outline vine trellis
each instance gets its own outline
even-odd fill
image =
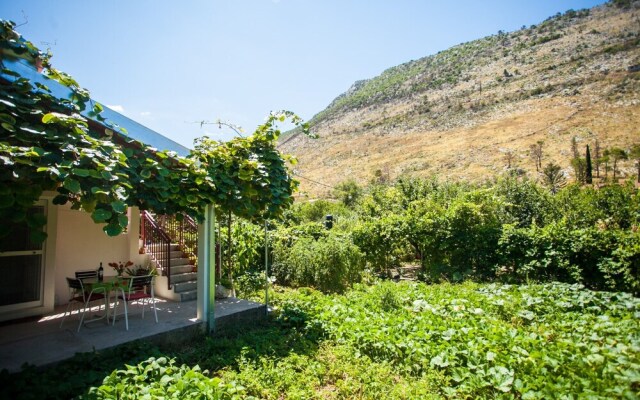
[[[298,184],[287,167],[287,162],[296,162],[293,158],[281,154],[275,146],[281,132],[277,127],[278,123],[288,120],[308,134],[308,126],[296,115],[289,111],[272,112],[252,135],[221,142],[205,137],[196,140],[195,147],[188,156],[183,157],[169,151],[159,151],[129,137],[126,131],[106,124],[101,116],[103,106],[90,100],[89,93],[70,76],[53,68],[50,63],[51,54],[43,52],[17,33],[13,22],[0,20],[0,67],[3,73],[16,77],[13,81],[0,80],[0,220],[17,222],[24,221],[33,228],[43,226],[47,222],[42,217],[30,216],[27,211],[45,191],[55,191],[54,204],[60,205],[70,203],[72,208],[86,210],[95,222],[104,224],[103,230],[110,236],[119,235],[128,224],[127,207],[132,206],[162,214],[177,214],[184,212],[202,222],[206,205],[215,204],[217,211],[256,221],[277,217],[293,203],[292,195]],[[49,78],[69,88],[74,93],[70,99],[58,98],[44,85],[34,82],[5,67],[4,61],[12,58],[25,60]],[[44,240],[46,235],[32,228],[35,240]],[[7,224],[0,224],[0,237],[8,235]],[[91,120],[79,114],[88,109]]]

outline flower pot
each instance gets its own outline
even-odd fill
[[[227,298],[231,296],[232,290],[225,287],[226,286],[220,285],[216,285],[215,290],[215,298],[218,299],[222,299]]]

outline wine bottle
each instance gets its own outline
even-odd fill
[[[100,265],[98,269],[98,281],[101,282],[103,281],[104,272],[102,264],[102,262],[100,262]]]

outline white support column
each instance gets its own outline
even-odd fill
[[[208,205],[205,211],[205,221],[198,225],[198,266],[197,297],[197,318],[206,323],[207,331],[212,332],[214,328],[215,288],[215,214],[212,205]]]

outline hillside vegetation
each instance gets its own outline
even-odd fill
[[[279,149],[298,156],[298,175],[333,186],[349,176],[362,183],[381,178],[394,179],[400,176],[440,176],[474,181],[486,179],[503,171],[508,165],[535,178],[538,173],[529,152],[531,145],[543,140],[543,163],[552,162],[560,164],[568,175],[573,174],[570,167],[571,141],[574,136],[582,153],[586,144],[594,146],[597,139],[602,149],[612,147],[628,148],[640,140],[638,125],[640,121],[640,1],[602,5],[592,9],[566,12],[552,17],[539,24],[508,33],[500,31],[494,35],[458,45],[438,53],[388,69],[375,78],[357,82],[310,121],[312,131],[320,137],[314,140],[292,131],[281,140]],[[328,188],[302,178],[302,190],[312,197],[327,195]],[[621,163],[622,175],[633,175],[634,165],[632,160]]]

